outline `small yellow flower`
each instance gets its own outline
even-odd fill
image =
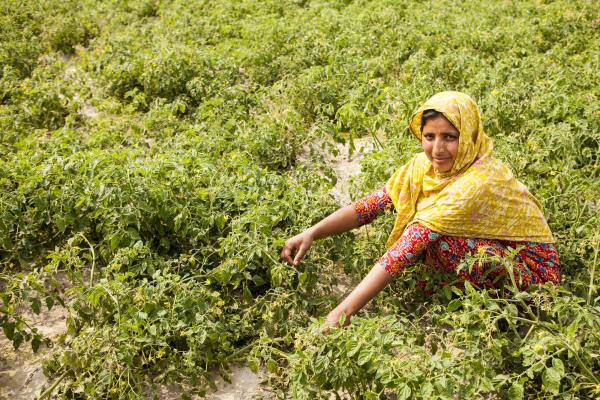
[[[139,304],[144,302],[144,297],[139,291],[137,292],[136,292],[133,299],[135,304]]]
[[[217,303],[218,306],[222,306],[226,303],[222,300],[221,300],[217,302]]]
[[[494,88],[491,92],[492,97],[493,96],[497,96],[499,92],[498,91],[498,90]]]

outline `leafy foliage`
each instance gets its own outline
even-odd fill
[[[68,329],[44,369],[58,398],[140,398],[163,382],[183,383],[191,392],[202,393],[212,385],[215,370],[226,376],[229,363],[244,359],[254,369],[264,368],[275,393],[281,398],[382,397],[394,393],[397,398],[535,398],[558,395],[562,398],[590,398],[600,393],[598,233],[600,125],[598,55],[598,12],[593,1],[516,2],[314,1],[168,1],[82,2],[46,0],[33,3],[4,1],[0,11],[0,326],[16,348],[29,341],[34,350],[50,343],[23,317],[26,306],[36,313],[60,303],[69,309]],[[541,201],[557,241],[564,280],[560,288],[539,287],[520,294],[509,285],[502,290],[459,289],[441,285],[446,279],[417,266],[402,275],[345,329],[317,335],[318,319],[339,300],[338,279],[343,272],[356,282],[381,252],[392,218],[382,217],[360,233],[330,238],[315,245],[301,268],[291,268],[277,260],[283,240],[333,211],[336,205],[327,193],[336,179],[319,155],[334,143],[359,137],[373,136],[378,148],[366,156],[352,190],[355,198],[378,187],[420,147],[404,131],[412,110],[430,95],[449,88],[469,92],[483,108],[487,132],[494,138],[497,153]],[[71,282],[66,293],[58,282],[63,275]],[[434,295],[415,284],[425,278]]]

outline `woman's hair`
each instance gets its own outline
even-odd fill
[[[443,113],[437,111],[433,109],[428,109],[423,112],[422,116],[421,127],[421,133],[423,130],[423,128],[428,120],[435,119],[441,117],[447,120]],[[477,131],[473,131],[472,137],[473,143],[475,143],[477,139]],[[453,126],[455,124],[453,124],[449,121]]]
[[[423,130],[423,128],[428,120],[433,119],[435,119],[441,117],[445,118],[443,114],[433,109],[428,109],[423,112],[422,116],[421,125],[421,133]]]

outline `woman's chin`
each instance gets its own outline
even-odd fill
[[[450,163],[443,163],[433,162],[432,164],[435,170],[439,172],[444,173],[449,172],[452,168],[452,164]]]

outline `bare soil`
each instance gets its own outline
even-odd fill
[[[347,141],[345,144],[336,143],[337,155],[330,151],[321,150],[318,146],[313,148],[318,149],[320,155],[327,164],[330,165],[337,178],[337,183],[329,192],[332,196],[341,206],[346,205],[351,203],[352,199],[349,192],[350,186],[350,179],[361,172],[361,161],[367,153],[373,151],[375,147],[374,140],[370,137],[354,139],[354,145],[356,150],[350,156],[350,145]],[[309,161],[309,156],[306,154],[300,156],[301,161]],[[307,148],[305,153],[308,153]]]
[[[41,345],[37,353],[33,352],[29,343],[22,344],[18,351],[14,349],[12,343],[4,335],[0,335],[0,399],[13,400],[31,400],[48,382],[42,371],[41,362],[52,350]],[[59,334],[66,330],[66,320],[67,312],[62,306],[56,305],[50,310],[45,309],[38,315],[28,313],[32,326],[36,327],[47,337],[53,340],[57,338]]]

